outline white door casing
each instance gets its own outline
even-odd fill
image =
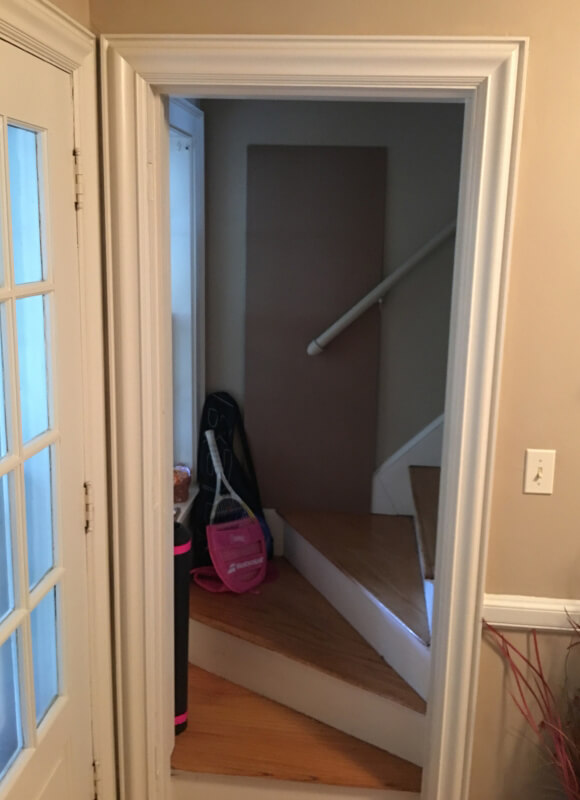
[[[0,109],[16,122],[29,123],[39,131],[47,173],[44,202],[48,213],[46,235],[47,285],[6,287],[4,293],[13,304],[17,294],[47,294],[49,349],[52,355],[53,416],[50,430],[21,451],[25,458],[43,445],[43,438],[54,440],[55,503],[57,536],[56,567],[38,585],[45,587],[52,581],[62,582],[60,605],[63,627],[59,696],[45,717],[47,732],[38,734],[39,750],[26,750],[14,764],[0,788],[0,796],[37,797],[52,796],[94,796],[94,776],[106,796],[114,797],[116,784],[113,717],[109,609],[104,381],[95,46],[94,36],[44,0],[3,0],[0,10],[0,45],[15,51],[34,70],[49,74],[64,87],[65,97],[59,101],[39,79],[28,86],[23,78],[27,68],[9,68],[3,58],[5,80],[0,79],[0,95],[10,85],[24,104],[19,111]],[[49,733],[60,726],[59,708],[70,706],[72,714],[66,722],[69,756],[77,760],[72,771],[80,769],[82,790],[69,782],[76,780],[50,748]],[[67,130],[61,137],[36,114],[67,104],[61,123]],[[85,535],[84,481],[91,483],[93,507],[90,530]],[[73,148],[84,165],[77,177],[76,204]],[[55,147],[67,163],[51,173]],[[48,762],[48,786],[39,788],[45,758]],[[22,504],[23,480],[18,476],[15,502]],[[53,203],[55,193],[66,198],[66,206]],[[34,590],[25,602],[35,604],[40,590]],[[24,514],[20,515],[20,539],[24,528]],[[74,709],[75,695],[83,705]],[[34,684],[29,670],[28,689]],[[19,573],[26,572],[24,557]],[[24,623],[26,641],[29,622]],[[68,240],[64,250],[60,239]],[[13,368],[11,378],[19,377]]]
[[[172,663],[171,608],[171,412],[166,369],[170,351],[167,258],[167,124],[160,94],[202,97],[269,97],[447,101],[464,103],[465,115],[446,401],[437,563],[439,568],[435,600],[433,666],[429,710],[429,753],[422,790],[424,800],[460,800],[467,795],[480,640],[480,626],[504,311],[527,46],[524,38],[290,37],[262,36],[112,36],[102,40],[106,200],[108,234],[107,271],[111,302],[109,326],[115,362],[110,373],[116,404],[112,422],[116,437],[113,516],[122,637],[118,639],[119,681],[123,691],[124,787],[128,797],[170,798],[169,760],[172,747],[171,706]]]

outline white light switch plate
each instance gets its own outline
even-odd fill
[[[552,494],[553,490],[555,466],[555,462],[556,450],[551,450],[527,449],[525,457],[524,482],[524,493],[541,494]]]

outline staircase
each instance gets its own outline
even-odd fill
[[[409,475],[415,507],[415,515],[353,514],[283,512],[283,557],[275,558],[271,570],[275,575],[256,592],[243,595],[211,594],[192,585],[190,594],[189,693],[189,729],[177,738],[171,765],[178,775],[236,776],[239,780],[273,778],[298,784],[337,786],[345,798],[373,797],[398,799],[418,797],[426,745],[425,715],[429,678],[432,594],[439,480],[439,468],[410,466]]]
[[[427,696],[429,675],[429,650],[430,634],[415,531],[412,518],[407,516],[322,514],[287,514],[284,547],[285,555],[363,637],[424,700]]]

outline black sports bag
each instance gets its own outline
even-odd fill
[[[272,557],[273,545],[271,533],[265,521],[257,479],[239,407],[233,397],[226,392],[221,391],[207,395],[201,417],[197,459],[197,480],[199,489],[194,501],[187,523],[192,535],[193,556],[191,568],[212,565],[207,542],[206,527],[209,522],[216,486],[216,479],[205,435],[207,429],[213,429],[225,475],[232,487],[250,508],[259,520],[264,534],[269,559]]]

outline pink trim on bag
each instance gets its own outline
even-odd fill
[[[191,539],[185,544],[174,547],[174,556],[176,556],[184,554],[191,550],[192,544]]]
[[[176,726],[183,723],[187,721],[188,716],[188,712],[186,711],[185,713],[177,716],[175,716],[174,723]]]

